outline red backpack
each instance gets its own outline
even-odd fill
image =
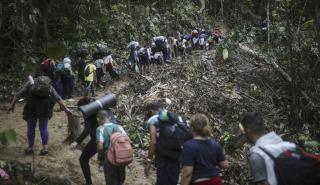
[[[46,59],[40,64],[40,66],[41,70],[45,72],[52,72],[54,67],[54,64],[52,63],[52,59],[48,59],[50,58]]]
[[[320,185],[320,155],[310,154],[305,152],[298,148],[294,150],[287,150],[283,152],[277,157],[273,156],[268,150],[262,147],[258,147],[265,153],[274,161],[274,168],[275,174],[277,178],[278,185]]]
[[[133,161],[133,149],[131,145],[131,142],[128,136],[127,135],[120,132],[115,132],[111,134],[110,139],[110,143],[107,154],[108,159],[110,163],[116,166],[125,166],[129,164]]]

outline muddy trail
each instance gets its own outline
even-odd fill
[[[244,143],[244,139],[241,135],[238,126],[241,113],[248,111],[258,110],[266,114],[269,122],[273,121],[273,116],[277,113],[272,100],[272,89],[270,88],[272,72],[262,64],[239,51],[233,51],[229,60],[225,61],[216,56],[216,50],[210,51],[193,51],[185,63],[176,58],[171,65],[153,66],[149,74],[140,75],[124,69],[125,59],[119,58],[116,62],[122,70],[122,79],[111,83],[103,90],[99,90],[98,97],[111,92],[117,95],[118,103],[114,110],[118,117],[120,122],[129,133],[136,149],[135,161],[127,168],[126,185],[146,185],[155,183],[155,172],[149,179],[144,176],[143,162],[147,152],[146,148],[148,144],[148,134],[143,128],[144,117],[143,110],[146,104],[155,101],[161,101],[168,110],[180,113],[188,117],[195,113],[205,113],[210,119],[214,133],[214,138],[222,142],[232,166],[222,174],[226,184],[234,185],[239,184],[243,185],[249,183],[246,154],[249,146]],[[0,113],[0,131],[11,128],[17,132],[18,142],[16,147],[10,147],[0,146],[0,160],[13,160],[33,164],[35,169],[46,169],[51,174],[55,174],[66,177],[74,184],[82,184],[84,180],[79,163],[80,150],[70,150],[68,145],[62,143],[68,134],[67,127],[67,116],[62,112],[55,112],[49,123],[49,155],[44,157],[38,155],[41,145],[39,130],[36,131],[36,154],[32,156],[24,156],[23,151],[27,144],[27,129],[26,124],[22,119],[23,103],[17,105],[15,113],[7,114],[3,109]],[[91,161],[91,168],[94,185],[104,185],[104,175],[98,171],[98,163],[95,156]],[[37,184],[49,184],[45,178]],[[67,102],[68,106],[76,106],[76,102]]]

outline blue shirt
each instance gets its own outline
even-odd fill
[[[213,140],[198,140],[192,139],[184,143],[181,156],[181,165],[184,166],[193,166],[193,169],[192,182],[198,179],[203,178],[212,178],[218,176],[219,176],[219,172],[217,166],[219,163],[225,160],[225,156],[224,155],[223,150],[219,143],[218,143]]]
[[[96,67],[98,68],[102,68],[104,63],[105,62],[101,59],[97,59],[95,62]]]

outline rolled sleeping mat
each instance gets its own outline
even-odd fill
[[[116,103],[117,103],[115,94],[109,94],[105,96],[86,105],[84,105],[79,108],[82,113],[84,117],[89,117],[95,114],[100,110],[112,107],[116,105]]]

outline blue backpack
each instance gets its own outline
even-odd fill
[[[66,75],[66,71],[65,68],[64,63],[58,63],[56,67],[56,74],[59,75]]]

